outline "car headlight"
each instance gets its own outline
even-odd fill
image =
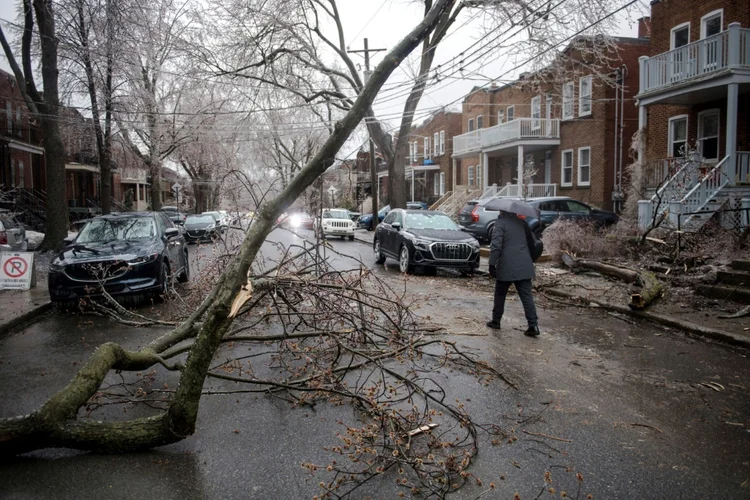
[[[159,255],[158,253],[154,253],[149,255],[138,257],[128,262],[131,265],[139,265],[153,262],[157,259]]]
[[[65,270],[65,265],[61,263],[54,261],[50,263],[50,271],[55,272],[61,272]]]
[[[415,239],[414,241],[413,239],[413,244],[417,247],[428,248],[432,241],[420,239]]]
[[[475,248],[479,248],[480,246],[479,242],[475,239],[470,239],[472,240],[468,240],[468,244],[473,247]]]

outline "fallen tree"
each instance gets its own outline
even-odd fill
[[[121,452],[147,449],[179,441],[194,433],[199,404],[210,363],[234,321],[229,312],[235,298],[248,281],[249,272],[259,250],[280,214],[333,163],[336,154],[365,115],[378,92],[389,76],[403,60],[434,28],[445,10],[451,8],[455,0],[439,0],[421,22],[399,43],[394,47],[376,68],[351,108],[335,126],[333,131],[317,154],[280,194],[260,210],[239,251],[199,308],[184,322],[140,351],[130,351],[112,343],[101,345],[70,383],[46,402],[41,408],[27,415],[0,421],[0,455],[11,455],[49,447],[62,447],[105,452]],[[78,412],[98,390],[104,378],[111,370],[134,371],[143,370],[157,364],[181,372],[179,385],[165,412],[160,415],[123,422],[96,422],[77,419]],[[193,339],[185,363],[170,364],[163,356],[167,350],[189,339]],[[261,279],[252,283],[255,293],[275,286],[275,282]]]
[[[567,253],[562,254],[563,263],[573,270],[579,270],[584,269],[598,272],[605,275],[614,277],[637,286],[630,294],[628,306],[632,309],[637,310],[642,310],[649,306],[652,302],[663,294],[663,287],[654,273],[650,271],[638,271],[624,267],[592,260],[575,258]]]

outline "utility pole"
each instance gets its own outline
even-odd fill
[[[372,214],[371,229],[374,231],[379,222],[378,217],[378,180],[376,168],[375,153],[374,143],[370,135],[369,144],[369,157],[370,169],[371,187],[372,209]],[[388,49],[369,49],[368,42],[368,38],[364,38],[364,50],[349,50],[350,53],[364,53],[365,65],[364,82],[366,85],[371,73],[370,68],[370,52],[376,52],[385,51]]]

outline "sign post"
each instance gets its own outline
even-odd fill
[[[28,290],[32,285],[32,278],[34,266],[33,261],[34,254],[30,252],[17,253],[5,252],[0,255],[0,289],[21,289]]]

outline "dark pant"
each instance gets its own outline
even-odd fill
[[[493,321],[500,323],[504,312],[504,306],[508,290],[511,284],[514,284],[523,306],[527,322],[529,327],[533,327],[538,326],[538,319],[532,294],[532,289],[531,280],[522,280],[514,282],[504,281],[496,281],[494,297]]]

